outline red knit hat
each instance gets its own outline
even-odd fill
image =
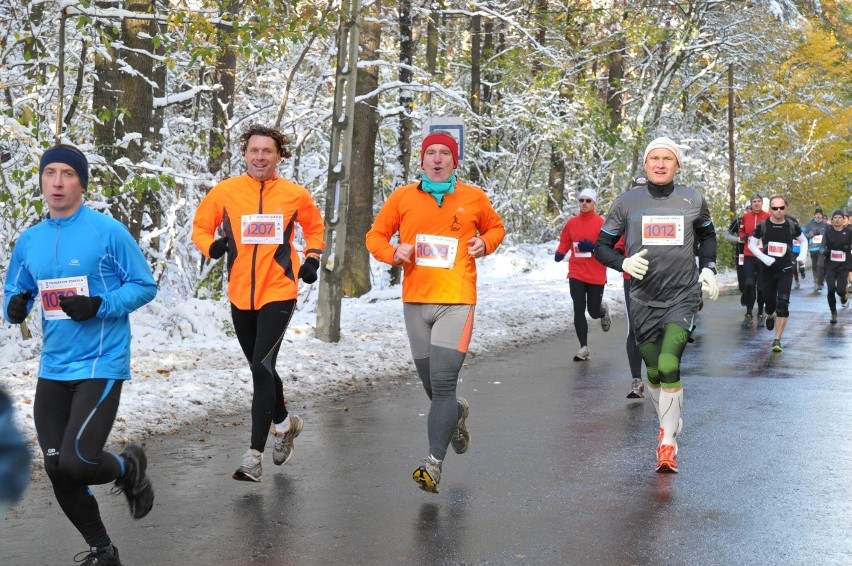
[[[424,139],[421,145],[421,167],[423,167],[423,158],[426,150],[430,145],[437,144],[442,144],[448,147],[452,154],[454,166],[458,168],[459,157],[459,153],[457,141],[455,139],[450,133],[440,130],[429,134]]]

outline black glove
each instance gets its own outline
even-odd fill
[[[222,237],[211,244],[208,251],[208,255],[213,259],[218,259],[222,257],[226,252],[228,248],[228,244],[227,237]]]
[[[804,279],[806,278],[806,270],[804,265],[799,265],[799,273],[801,278]]]
[[[556,252],[554,256],[554,261],[556,262],[560,262],[564,259],[565,255],[565,254],[557,252]]]
[[[26,291],[12,297],[9,302],[7,310],[8,318],[15,324],[19,324],[24,321],[27,315],[27,304],[32,295],[32,291]]]
[[[578,251],[585,253],[594,251],[595,244],[589,240],[584,240],[577,243]]]
[[[304,262],[300,268],[298,276],[307,284],[312,284],[317,281],[317,271],[319,267],[319,260],[315,257],[308,257]]]
[[[62,297],[59,302],[61,308],[73,321],[80,322],[93,318],[97,313],[102,303],[101,297],[91,297],[83,295],[71,295]]]

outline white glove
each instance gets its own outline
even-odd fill
[[[774,264],[776,260],[774,257],[768,256],[764,254],[761,258],[761,256],[757,256],[766,266],[770,266]]]
[[[719,287],[714,272],[708,268],[703,268],[699,276],[698,281],[701,285],[702,291],[707,290],[710,300],[717,300],[719,293]]]
[[[642,280],[647,272],[649,265],[649,261],[644,258],[648,251],[647,249],[642,249],[636,254],[624,259],[622,265],[622,270],[638,280]]]

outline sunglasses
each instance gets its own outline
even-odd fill
[[[771,210],[775,210],[775,211],[779,210],[783,210],[787,207],[785,206],[776,206],[778,207],[773,206],[772,205]]]
[[[578,200],[578,202],[583,203],[592,203],[593,201],[592,199],[582,198]]]

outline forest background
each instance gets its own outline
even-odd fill
[[[597,189],[602,213],[641,169],[641,151],[651,138],[667,134],[682,145],[687,156],[679,180],[706,193],[718,230],[724,230],[753,192],[789,195],[792,212],[805,223],[818,205],[827,211],[852,205],[852,81],[852,4],[839,0],[531,0],[521,1],[361,0],[356,104],[354,113],[343,295],[360,297],[378,282],[363,241],[375,212],[394,187],[418,177],[420,128],[430,117],[461,116],[467,129],[460,176],[484,188],[506,223],[509,243],[538,243],[553,239],[576,208],[576,194],[586,187]],[[36,174],[41,153],[60,139],[84,149],[93,168],[86,203],[127,223],[151,263],[164,301],[173,303],[189,297],[222,297],[222,262],[206,263],[190,241],[192,215],[199,200],[218,180],[244,172],[238,135],[252,122],[280,128],[291,138],[293,157],[283,162],[278,172],[309,188],[324,211],[331,149],[339,29],[350,1],[166,0],[84,1],[0,0],[0,274],[20,233],[44,216]],[[730,246],[720,246],[721,263],[730,262]]]

